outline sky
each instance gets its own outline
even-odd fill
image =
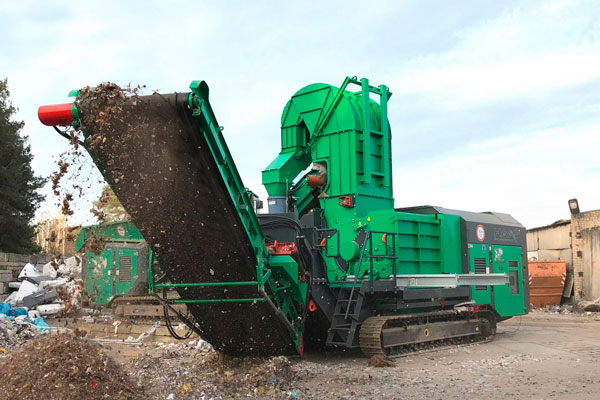
[[[3,2],[0,6],[0,79],[7,77],[12,101],[19,110],[15,117],[26,122],[21,134],[28,135],[34,157],[33,167],[37,175],[48,176],[56,169],[56,159],[66,148],[65,140],[37,120],[38,105],[68,102],[69,90],[105,82],[141,84],[162,92],[186,91],[191,80],[207,80],[212,105],[244,183],[265,199],[260,173],[280,151],[280,115],[289,97],[301,88],[316,81],[339,86],[346,76],[368,77],[372,85],[386,84],[393,93],[388,106],[391,125],[395,203],[399,207],[427,204],[472,211],[496,211],[510,213],[529,229],[569,217],[567,199],[577,198],[583,211],[600,207],[600,3],[591,1],[439,1],[311,1],[294,4],[276,1],[168,2],[161,1]],[[100,185],[93,185],[77,203],[73,222],[89,222],[89,202],[99,196]],[[56,202],[46,185],[47,199],[38,212],[38,218],[54,211]],[[93,182],[100,173],[90,168]]]

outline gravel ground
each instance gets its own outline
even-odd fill
[[[454,346],[435,352],[412,355],[395,360],[395,366],[382,368],[368,366],[368,360],[356,352],[309,354],[302,358],[279,358],[223,359],[215,354],[184,345],[143,348],[131,352],[114,353],[136,381],[143,382],[150,399],[227,399],[231,398],[316,399],[411,399],[417,397],[432,399],[461,399],[474,396],[490,399],[509,398],[547,399],[556,398],[597,399],[600,392],[600,314],[563,314],[535,311],[529,315],[500,323],[495,341],[468,346]]]
[[[136,398],[169,400],[188,399],[230,399],[253,398],[278,399],[408,399],[423,397],[430,399],[463,399],[468,396],[489,399],[511,398],[526,399],[597,399],[600,392],[600,314],[569,314],[534,311],[530,315],[500,323],[495,341],[467,346],[453,346],[434,352],[409,355],[395,360],[391,366],[381,367],[369,366],[369,360],[356,351],[306,354],[304,358],[270,357],[235,358],[221,355],[204,342],[195,341],[166,345],[146,344],[142,346],[130,346],[121,344],[105,345],[104,349],[69,335],[44,335],[0,354],[0,371],[3,375],[0,397],[57,399],[76,398]]]

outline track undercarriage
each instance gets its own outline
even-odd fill
[[[432,312],[402,315],[386,316],[377,316],[368,318],[362,323],[359,339],[362,352],[367,356],[380,355],[392,358],[401,356],[416,351],[433,349],[457,343],[469,343],[486,340],[490,340],[494,337],[496,329],[495,319],[491,313],[481,313],[475,314],[468,311],[445,310]]]

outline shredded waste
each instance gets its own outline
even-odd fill
[[[81,399],[93,400],[100,399],[120,399],[129,400],[146,399],[143,386],[134,383],[123,369],[105,353],[104,349],[83,339],[68,334],[46,335],[28,342],[15,352],[8,352],[0,361],[0,370],[2,374],[0,381],[0,399],[29,399],[58,400]]]
[[[137,384],[146,384],[148,398],[165,399],[230,399],[254,397],[265,398],[288,399],[297,397],[295,388],[297,376],[289,359],[284,356],[265,358],[256,357],[240,358],[232,357],[216,352],[203,340],[186,343],[174,343],[158,346],[145,352],[125,365],[131,376]]]

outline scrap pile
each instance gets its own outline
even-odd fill
[[[25,308],[12,308],[10,303],[0,303],[0,351],[5,352],[7,348],[19,345],[41,333],[45,333],[48,331],[46,322],[40,317],[30,316]]]
[[[70,257],[59,264],[54,260],[39,268],[29,263],[24,266],[15,282],[8,282],[8,287],[13,290],[0,305],[0,348],[7,348],[21,344],[25,341],[41,333],[47,333],[49,329],[48,324],[44,321],[44,317],[53,316],[76,310],[87,303],[83,283],[80,278],[81,270],[81,264],[78,257]]]
[[[49,315],[78,310],[85,302],[84,284],[81,278],[81,260],[74,255],[60,263],[54,260],[44,265],[40,270],[32,264],[26,264],[19,275],[17,281],[8,283],[9,288],[16,289],[3,301],[14,306],[24,307],[29,310],[33,310],[41,316]]]
[[[51,400],[83,399],[93,400],[98,399],[117,399],[134,400],[146,398],[143,387],[134,384],[120,366],[109,357],[100,346],[67,334],[40,337],[25,344],[17,351],[0,360],[0,370],[2,374],[0,381],[0,399],[14,399],[18,398]]]

